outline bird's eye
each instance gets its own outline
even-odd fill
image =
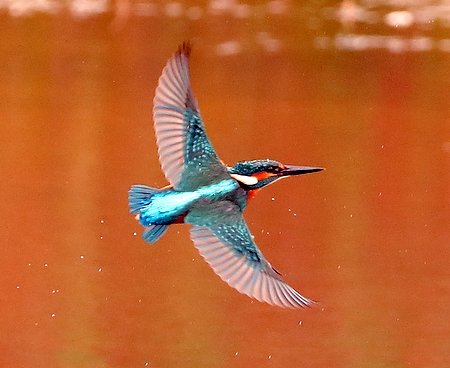
[[[281,166],[275,166],[272,171],[275,173],[277,173],[281,172],[284,168]]]

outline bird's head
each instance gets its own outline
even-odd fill
[[[274,160],[267,159],[265,160],[254,160],[237,162],[233,167],[229,168],[230,175],[240,183],[242,187],[248,190],[253,190],[262,188],[282,178],[321,171],[323,168],[318,167],[302,166],[286,165]]]

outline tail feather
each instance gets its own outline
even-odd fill
[[[143,185],[132,185],[129,191],[129,206],[131,214],[138,214],[143,207],[147,206],[150,202],[152,196],[156,193],[160,191],[159,189],[150,187]]]
[[[130,213],[139,215],[141,210],[146,206],[150,205],[152,196],[162,190],[142,185],[132,185],[129,191],[129,203]],[[168,225],[156,225],[150,224],[148,227],[147,225],[144,232],[141,237],[146,241],[150,243],[155,243],[158,239],[164,235],[168,228]]]
[[[154,243],[160,238],[164,235],[168,228],[168,226],[166,225],[151,225],[147,227],[142,235],[142,238],[146,241],[150,243]]]

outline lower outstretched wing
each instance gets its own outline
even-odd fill
[[[195,212],[186,218],[187,222],[195,223],[191,230],[191,237],[195,246],[199,251],[201,255],[221,279],[240,292],[258,300],[264,302],[282,307],[297,308],[312,306],[315,302],[303,296],[287,284],[279,274],[264,257],[254,241],[238,207],[225,201],[224,206],[227,210],[227,221],[219,224],[209,220],[204,227],[199,220],[202,216],[195,216]]]

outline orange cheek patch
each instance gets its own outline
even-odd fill
[[[258,180],[259,181],[267,178],[273,176],[273,174],[266,172],[259,172],[261,173],[257,173],[253,175],[252,176],[256,177]]]

